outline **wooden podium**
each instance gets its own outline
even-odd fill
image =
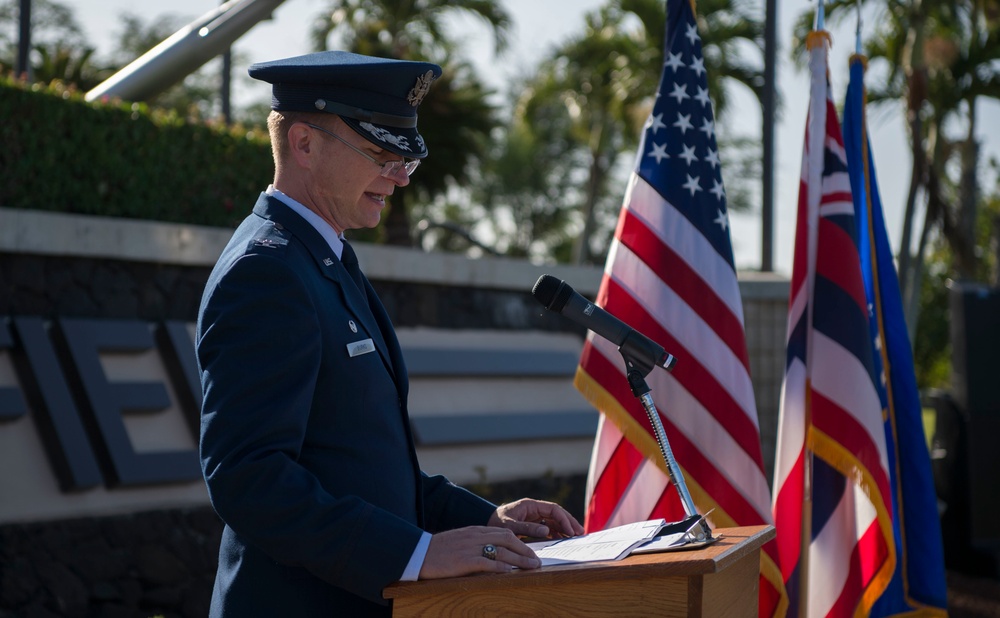
[[[775,536],[774,528],[766,525],[719,529],[712,533],[721,540],[700,549],[629,556],[620,561],[544,567],[529,571],[517,571],[507,574],[483,574],[449,579],[396,583],[384,589],[384,597],[393,600],[393,617],[428,616],[563,616],[581,617],[598,616],[683,616],[720,618],[758,616],[759,559],[761,546]]]

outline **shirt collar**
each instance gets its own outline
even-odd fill
[[[274,187],[273,185],[269,185],[266,190],[266,194],[279,200],[298,214],[320,233],[336,256],[341,259],[344,245],[343,235],[337,233],[331,226],[312,210]]]

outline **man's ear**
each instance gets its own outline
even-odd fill
[[[300,168],[311,169],[313,160],[316,154],[317,145],[314,139],[314,135],[307,125],[301,122],[296,122],[289,127],[287,135],[289,154]]]

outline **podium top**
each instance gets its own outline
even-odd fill
[[[518,570],[505,574],[479,574],[447,579],[394,583],[383,590],[383,598],[394,599],[428,595],[447,595],[455,592],[492,591],[507,589],[554,585],[567,581],[599,581],[641,579],[651,577],[684,577],[722,572],[748,554],[759,550],[762,545],[775,537],[775,528],[769,525],[714,529],[713,534],[722,538],[713,544],[697,549],[668,552],[630,555],[622,560],[547,566],[532,570]]]

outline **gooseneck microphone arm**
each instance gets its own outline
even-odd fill
[[[542,275],[532,289],[532,295],[548,309],[561,314],[617,345],[625,363],[627,380],[633,395],[639,399],[649,419],[671,482],[677,490],[687,517],[681,523],[694,528],[695,524],[700,525],[700,533],[693,537],[700,542],[713,540],[711,529],[703,516],[698,514],[682,473],[675,459],[645,377],[657,366],[670,370],[677,360],[658,344],[585,298],[563,281],[549,275]]]

